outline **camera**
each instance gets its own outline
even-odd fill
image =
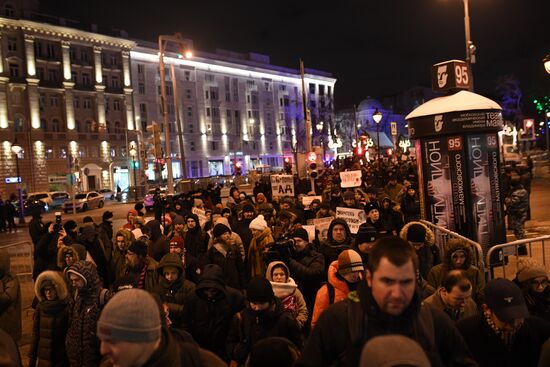
[[[55,212],[55,217],[54,232],[59,232],[60,228],[61,230],[62,217],[61,212]]]
[[[278,261],[283,261],[292,257],[293,257],[295,246],[294,248],[295,242],[289,231],[280,237],[273,245],[269,247],[268,251],[266,253],[267,262]]]

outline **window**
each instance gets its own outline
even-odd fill
[[[105,110],[107,113],[110,109],[110,101],[108,97],[105,97],[104,108],[105,106]]]
[[[111,79],[111,87],[114,88],[119,88],[120,84],[119,86],[119,80],[118,76],[112,76]]]
[[[42,56],[42,43],[39,41],[35,41],[34,45],[35,53],[35,57],[37,58],[41,58]]]
[[[49,69],[48,72],[48,80],[52,82],[57,82],[59,81],[58,76],[58,71],[56,70]]]
[[[50,146],[46,146],[45,153],[45,158],[48,159],[53,159],[54,157],[54,152],[53,147]]]
[[[76,130],[78,133],[82,132],[82,126],[80,121],[79,120],[75,120],[75,126]]]
[[[71,63],[75,63],[76,59],[76,53],[75,49],[71,47],[69,50],[69,55],[70,61]],[[37,44],[39,43],[35,43],[35,50],[35,54],[39,54],[36,52],[37,50]]]
[[[188,133],[194,133],[194,126],[193,124],[189,124],[187,127]]]
[[[206,108],[206,116],[209,117],[211,116],[211,112],[210,108]]]
[[[111,66],[117,66],[118,64],[118,60],[116,56],[117,55],[111,54],[110,57],[110,62]]]
[[[40,95],[39,93],[39,108],[42,112],[44,110],[46,97],[45,94],[41,93]]]
[[[13,37],[8,37],[8,51],[17,51],[17,38]]]
[[[172,85],[168,84],[166,86],[166,95],[168,96],[172,96],[173,94],[173,89]]]
[[[82,73],[82,85],[86,87],[89,87],[91,85],[90,74],[86,73]]]
[[[87,122],[86,120],[85,127],[85,132],[88,133],[92,132],[93,131],[92,122],[93,121],[88,120]]]
[[[249,103],[250,105],[251,100],[250,95],[247,95],[247,103]]]
[[[121,133],[120,124],[119,120],[118,122],[117,120],[114,124],[114,130],[115,134]]]
[[[270,91],[270,83],[268,82],[264,82],[264,87],[265,91]]]
[[[93,158],[98,158],[99,156],[99,147],[96,145],[92,145],[90,151],[90,156]]]
[[[211,149],[212,151],[216,151],[218,147],[218,143],[216,141],[212,141],[211,144]]]
[[[205,74],[205,81],[210,82],[214,82],[215,80],[215,79],[214,75],[210,74]]]
[[[42,118],[40,120],[40,128],[45,132],[49,131],[48,130],[48,124],[46,119]]]
[[[144,83],[140,83],[142,82],[138,83],[138,93],[142,95],[146,94],[145,93],[145,87]]]
[[[58,107],[59,105],[59,100],[57,95],[50,95],[50,106],[53,107]]]
[[[61,147],[59,151],[59,153],[58,158],[65,159],[67,158],[67,147]]]
[[[56,58],[55,45],[52,43],[47,43],[46,46],[46,53],[48,58],[50,59],[54,59]]]
[[[80,98],[78,97],[73,97],[73,105],[74,109],[79,109],[80,107]]]
[[[52,131],[55,132],[59,132],[61,131],[60,122],[58,119],[54,118],[52,121]]]
[[[250,87],[255,85],[255,82],[252,80],[247,80],[247,86],[248,86]]]
[[[212,110],[212,116],[216,118],[220,117],[219,116],[219,108],[215,107],[213,107]]]
[[[258,104],[258,98],[257,94],[252,94],[252,104]]]
[[[252,111],[248,110],[247,112],[249,120],[250,119],[252,118]]]
[[[315,94],[315,84],[311,83],[309,85],[309,93],[311,94]]]
[[[281,106],[282,108],[283,104],[284,99],[283,98],[279,98],[279,106]]]
[[[186,89],[186,98],[188,99],[192,99],[192,96],[191,89]]]
[[[71,80],[73,83],[77,83],[77,72],[75,71],[71,71]],[[42,79],[41,77],[40,79]]]
[[[226,110],[226,119],[228,124],[231,124],[232,120],[232,115],[231,110]]]
[[[14,17],[15,15],[15,10],[11,4],[6,4],[4,7],[4,15],[8,17]]]
[[[82,63],[84,64],[88,64],[89,57],[88,54],[87,50],[83,49],[82,49],[80,53],[80,58]]]
[[[319,87],[319,95],[322,96],[325,94],[325,86],[320,84]]]
[[[14,63],[10,63],[9,65],[10,75],[11,77],[18,78],[19,76],[19,65]]]
[[[188,106],[187,109],[187,115],[188,117],[192,117],[193,115],[193,108],[190,106]]]
[[[191,75],[190,71],[185,71],[184,73],[184,77],[185,81],[190,81],[191,79]]]
[[[205,91],[205,99],[209,99],[209,91]]]
[[[138,64],[137,67],[138,74],[144,74],[144,64]]]
[[[191,151],[195,151],[195,142],[191,141],[190,143],[190,147]]]
[[[14,119],[14,131],[17,132],[22,132],[23,130],[23,119],[21,116],[17,115]]]
[[[37,70],[37,75],[38,79],[43,80],[44,80],[45,73],[44,72],[44,68],[42,67],[38,67]]]
[[[216,100],[218,99],[218,95],[217,90],[215,90],[211,89],[210,92],[210,96],[212,100]]]
[[[92,103],[91,98],[87,97],[88,98],[84,98],[83,103],[83,108],[86,109],[91,109]]]
[[[147,113],[147,107],[145,103],[140,103],[139,108],[141,116],[142,115],[146,115]]]
[[[113,110],[116,111],[120,111],[121,107],[120,104],[120,100],[116,99],[113,102]]]
[[[286,91],[286,85],[279,85],[279,90],[282,91]]]

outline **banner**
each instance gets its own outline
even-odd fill
[[[340,207],[336,207],[336,217],[345,220],[349,227],[352,234],[356,234],[360,225],[366,222],[366,215],[364,209],[356,209]]]
[[[310,244],[315,238],[315,226],[313,225],[302,225],[302,228],[306,230],[308,234]]]
[[[446,138],[447,140],[447,147],[449,159],[449,167],[452,186],[452,198],[454,218],[455,227],[455,231],[463,235],[468,235],[469,230],[468,226],[467,199],[468,199],[469,187],[467,183],[467,164],[464,149],[464,140],[462,136],[450,136]]]
[[[348,171],[340,172],[341,184],[341,188],[346,188],[357,187],[361,186],[362,180],[361,181],[362,176],[362,172],[360,170],[356,170],[354,171]]]
[[[318,200],[322,202],[322,196],[303,196],[302,199],[302,204],[306,210],[309,209],[309,205],[310,206],[312,201],[314,200]]]
[[[493,220],[494,230],[492,231],[493,237],[491,244],[506,243],[506,235],[504,206],[504,194],[501,190],[500,175],[500,164],[498,140],[497,134],[488,133],[486,134],[487,142],[488,166],[491,190],[491,201],[493,212]]]
[[[316,230],[320,232],[319,233],[318,237],[319,241],[325,241],[328,237],[328,231],[330,224],[334,218],[332,217],[324,217],[326,218],[322,218],[314,219],[312,221],[313,226],[314,225]]]
[[[503,126],[502,114],[500,110],[478,110],[472,111],[464,111],[450,112],[442,114],[425,116],[409,119],[409,139],[415,139],[432,136],[436,137],[444,135],[460,134],[484,131],[490,131],[501,130]]]
[[[288,196],[293,197],[295,196],[294,189],[294,180],[292,175],[271,175],[272,197],[281,197]]]
[[[192,209],[192,213],[197,215],[199,219],[199,224],[201,228],[204,228],[205,223],[208,222],[208,216],[207,218],[206,213],[204,210],[194,207]]]

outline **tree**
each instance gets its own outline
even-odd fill
[[[503,119],[513,121],[517,128],[521,127],[524,117],[521,107],[521,102],[523,95],[520,87],[520,83],[516,76],[512,74],[506,74],[508,75],[501,76],[496,79],[496,91],[499,98],[499,101],[502,108]]]

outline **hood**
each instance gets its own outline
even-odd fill
[[[83,243],[95,241],[93,240],[97,237],[98,237],[97,231],[96,231],[94,226],[93,225],[84,226],[79,237],[79,242]]]
[[[273,282],[272,276],[272,272],[273,268],[277,265],[282,265],[286,270],[286,272],[289,276],[290,278],[290,271],[288,267],[284,262],[280,261],[272,261],[274,262],[270,262],[266,270],[265,278],[271,282],[272,280]]]
[[[38,275],[35,284],[34,290],[36,296],[40,302],[45,300],[45,298],[41,291],[42,286],[45,281],[51,281],[54,285],[56,289],[58,296],[59,300],[65,300],[68,296],[68,290],[67,285],[61,273],[56,271],[46,270]]]
[[[77,251],[71,246],[63,246],[61,247],[60,247],[57,253],[57,263],[58,267],[62,269],[66,266],[65,257],[67,253],[68,253],[72,254],[73,258],[74,258],[75,262],[81,259]]]
[[[152,220],[148,222],[144,225],[147,227],[151,230],[151,233],[150,238],[152,242],[156,242],[161,235],[162,235],[161,226],[160,222],[157,220]]]
[[[272,232],[270,228],[268,227],[266,227],[258,236],[256,239],[256,243],[258,244],[262,242],[266,237],[271,236],[272,238]]]
[[[194,291],[198,294],[202,292],[206,288],[213,288],[217,289],[221,291],[225,294],[225,284],[223,272],[222,268],[216,264],[209,264],[204,266],[203,272],[201,277]]]
[[[118,231],[114,237],[115,241],[117,236],[123,236],[126,244],[126,249],[128,248],[131,243],[134,239],[132,232],[126,229],[122,229]],[[116,247],[116,243],[114,243],[115,248]]]
[[[461,240],[450,240],[447,245],[445,253],[444,262],[450,270],[451,266],[451,256],[455,251],[459,250],[463,250],[466,255],[466,258],[463,269],[466,270],[472,265],[472,256],[473,256],[471,247],[465,241]]]
[[[419,224],[423,226],[425,228],[426,232],[426,236],[425,245],[431,246],[435,245],[435,235],[433,231],[428,227],[422,223],[418,221],[412,221],[408,223],[401,229],[399,236],[404,240],[407,241],[407,235],[409,227],[414,224]]]
[[[339,269],[338,265],[338,261],[333,261],[330,265],[328,271],[327,278],[328,276],[328,282],[335,288],[340,290],[345,293],[349,293],[349,288],[345,281],[340,279],[337,275]]]
[[[291,295],[296,291],[297,285],[294,280],[290,276],[290,271],[286,264],[280,261],[276,261],[269,263],[266,272],[266,279],[269,280],[272,286],[275,296],[280,299],[283,299]],[[281,265],[286,268],[287,274],[289,274],[288,279],[286,283],[273,282],[272,276],[272,272],[273,268],[278,265]]]
[[[347,223],[343,219],[339,218],[334,218],[331,222],[328,229],[327,236],[327,240],[331,245],[333,242],[332,233],[334,226],[339,224],[344,226],[346,233],[346,240],[341,244],[347,243],[351,243],[351,232]]]
[[[102,283],[95,267],[94,264],[88,261],[80,260],[70,267],[67,271],[68,274],[72,273],[80,277],[85,280],[85,285],[79,293],[86,293],[99,292],[101,289],[101,285]]]
[[[10,260],[10,256],[7,250],[4,250],[0,251],[0,278],[4,276],[6,274],[10,272],[11,261]]]
[[[179,254],[172,253],[168,253],[162,257],[158,266],[157,267],[157,271],[161,277],[162,275],[162,269],[165,267],[171,266],[176,268],[179,270],[180,278],[184,272],[184,268],[183,266],[182,259]]]

